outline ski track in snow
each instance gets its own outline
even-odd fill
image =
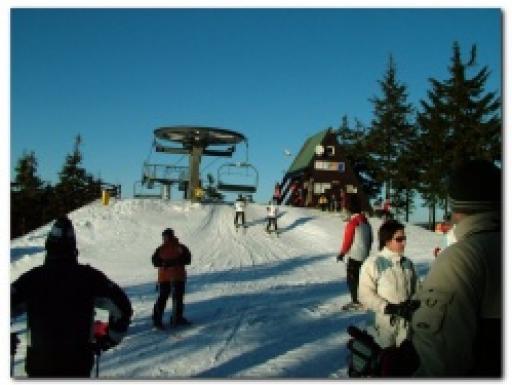
[[[100,377],[125,379],[168,378],[346,378],[347,337],[346,328],[352,324],[364,327],[370,323],[371,315],[363,312],[343,313],[340,306],[350,300],[346,284],[346,265],[335,261],[340,245],[344,224],[338,214],[281,206],[278,222],[280,236],[265,233],[265,205],[249,204],[246,214],[247,229],[235,229],[233,224],[234,212],[232,205],[224,204],[201,205],[183,201],[174,201],[123,199],[104,207],[98,201],[70,213],[76,231],[81,263],[87,263],[103,271],[126,290],[132,302],[134,314],[128,334],[120,345],[102,355],[100,365]],[[191,327],[173,331],[157,331],[152,328],[151,314],[156,295],[156,271],[150,263],[150,257],[161,241],[161,230],[172,226],[176,235],[192,251],[192,264],[187,268],[188,278],[185,300],[185,315],[195,323]],[[19,275],[44,261],[44,242],[50,228],[49,224],[11,242],[11,280],[16,279]],[[442,243],[441,236],[407,224],[408,243],[405,254],[414,261],[420,277],[426,273],[432,261],[432,249]],[[24,377],[24,355],[26,343],[25,318],[19,317],[11,329],[20,331],[21,343],[15,366],[15,376]],[[380,220],[372,218],[371,222],[376,240]],[[163,323],[168,323],[170,315],[170,299]],[[372,252],[377,250],[375,240]]]

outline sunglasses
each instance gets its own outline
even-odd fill
[[[407,239],[407,237],[405,236],[401,237],[392,238],[395,240],[395,241],[400,243],[406,241]]]

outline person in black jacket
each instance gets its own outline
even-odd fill
[[[94,363],[94,351],[99,348],[106,350],[118,344],[127,331],[133,311],[129,300],[124,291],[101,272],[88,265],[79,264],[77,260],[78,253],[73,225],[67,217],[61,217],[56,220],[46,240],[45,247],[47,252],[44,263],[23,274],[11,284],[11,319],[27,312],[27,350],[25,367],[28,377],[89,377]],[[95,308],[101,308],[109,311],[108,333],[104,335],[100,341],[93,341],[92,336]]]

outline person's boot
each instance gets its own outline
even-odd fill
[[[193,324],[192,323],[192,322],[182,316],[178,317],[173,316],[171,316],[170,323],[171,328],[179,326],[184,326]]]
[[[153,323],[153,326],[159,329],[164,329],[164,327],[162,321],[163,312],[158,309],[156,305],[155,304],[153,311],[152,319]]]
[[[173,306],[172,315],[170,321],[171,328],[172,327],[189,325],[192,323],[184,317],[183,316],[183,304],[182,300],[177,299],[173,299]]]

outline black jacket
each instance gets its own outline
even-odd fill
[[[70,364],[83,365],[84,359],[92,367],[93,356],[92,341],[92,327],[94,320],[94,307],[106,309],[110,313],[109,325],[110,331],[119,338],[126,332],[133,312],[129,299],[120,287],[110,280],[101,272],[87,265],[78,264],[75,259],[47,259],[44,265],[36,267],[20,276],[11,286],[11,317],[27,312],[27,326],[28,332],[26,369],[29,376],[31,370],[37,373],[39,368],[55,369],[52,376],[59,377],[58,368],[63,364],[56,361],[65,359]]]

